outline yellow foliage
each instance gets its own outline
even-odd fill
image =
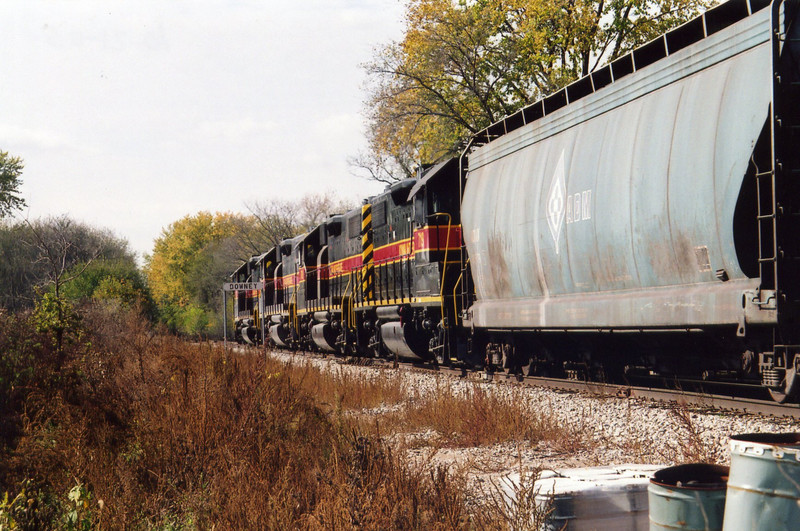
[[[584,75],[691,18],[713,4],[712,0],[408,0],[406,15],[406,32],[401,42],[387,45],[366,68],[373,79],[368,106],[371,158],[382,165],[388,158],[405,170],[417,163],[431,163],[458,152],[458,144],[489,125]]]
[[[160,236],[155,240],[153,253],[146,258],[145,272],[154,298],[158,301],[167,301],[183,307],[189,303],[191,293],[187,285],[187,276],[196,260],[207,246],[234,234],[243,217],[238,214],[201,212],[195,215],[188,215],[163,229]]]

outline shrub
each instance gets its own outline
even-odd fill
[[[19,372],[4,399],[11,408],[1,414],[17,426],[15,437],[7,437],[0,456],[0,492],[8,493],[1,518],[22,522],[17,509],[32,490],[20,485],[35,484],[47,510],[35,517],[48,523],[38,527],[199,528],[320,529],[333,524],[343,528],[455,528],[467,521],[458,482],[444,473],[406,467],[377,437],[363,437],[353,430],[344,416],[326,413],[304,387],[298,373],[283,364],[209,344],[189,344],[173,336],[154,333],[136,312],[109,313],[100,305],[83,308],[83,322],[87,337],[82,349],[66,348],[63,366],[57,371],[50,360],[53,353],[44,335],[29,327],[13,327],[15,318],[4,316],[0,326],[15,333],[1,341],[14,351],[14,363],[3,362],[3,374],[10,374],[29,363],[35,370]]]

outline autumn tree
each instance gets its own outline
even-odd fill
[[[163,321],[174,330],[190,334],[219,334],[222,329],[220,288],[229,276],[243,261],[267,251],[278,244],[284,238],[291,237],[309,230],[326,219],[328,215],[345,211],[353,206],[331,194],[309,194],[298,201],[270,200],[249,205],[252,215],[202,212],[184,217],[163,230],[155,242],[153,253],[146,258],[145,273]]]
[[[238,232],[251,225],[245,217],[234,214],[201,212],[195,215],[188,215],[166,227],[155,241],[153,253],[146,257],[145,274],[163,320],[174,330],[192,334],[209,332],[219,313],[218,303],[209,293],[218,293],[227,276],[242,260],[251,255],[234,241]],[[218,252],[223,247],[227,252]]]
[[[419,163],[430,163],[457,153],[459,144],[475,133],[533,101],[558,89],[698,14],[715,0],[409,0],[406,12],[406,29],[402,41],[383,46],[366,68],[369,78],[367,107],[369,151],[350,161],[370,178],[387,182],[410,176]]]
[[[12,211],[22,209],[25,205],[25,201],[19,195],[19,187],[22,183],[20,178],[23,170],[23,161],[18,157],[11,157],[8,152],[0,150],[0,218],[8,216]]]

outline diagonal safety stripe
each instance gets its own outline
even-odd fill
[[[362,242],[362,262],[363,266],[362,285],[362,294],[365,301],[373,300],[374,292],[373,286],[374,282],[373,248],[372,231],[371,208],[370,203],[362,205],[362,228],[361,232]]]

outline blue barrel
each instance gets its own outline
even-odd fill
[[[769,434],[760,433],[733,436],[730,441],[731,463],[724,518],[724,531],[755,530],[800,530],[800,433]]]
[[[728,471],[728,467],[708,464],[685,464],[656,471],[648,488],[650,531],[667,530],[718,531],[722,529]]]

